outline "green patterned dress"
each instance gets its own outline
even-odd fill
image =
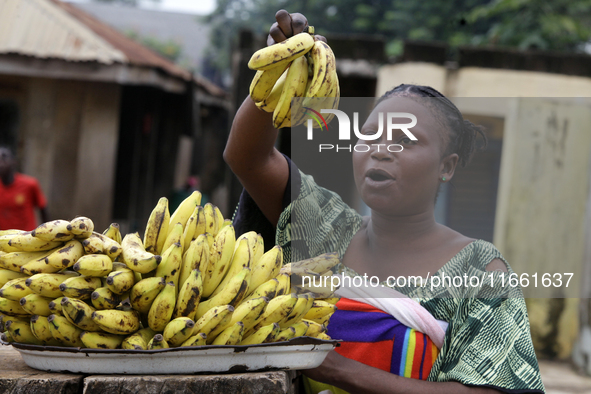
[[[530,327],[525,303],[519,288],[512,289],[493,297],[486,297],[487,293],[470,287],[466,289],[442,286],[432,290],[428,287],[408,288],[395,288],[420,302],[435,318],[449,322],[443,346],[428,378],[429,381],[456,381],[469,386],[491,387],[507,393],[545,393],[530,335]],[[338,195],[317,185],[312,177],[302,173],[290,163],[292,180],[296,185],[293,200],[280,216],[275,235],[275,241],[284,248],[285,261],[295,261],[334,251],[343,256],[352,238],[361,227],[362,219],[358,213],[343,202]],[[500,252],[490,243],[483,240],[477,240],[468,245],[441,268],[435,275],[461,276],[465,274],[499,280],[499,272],[492,274],[484,269],[496,257],[507,264],[508,274],[513,272]],[[339,267],[341,272],[353,275],[358,275],[346,267]]]

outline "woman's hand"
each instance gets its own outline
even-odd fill
[[[288,38],[300,33],[304,31],[308,26],[308,20],[302,13],[289,13],[283,9],[276,12],[275,17],[277,21],[271,26],[267,40],[267,45],[269,46],[285,40]],[[315,35],[315,38],[326,42],[326,38],[319,35]]]

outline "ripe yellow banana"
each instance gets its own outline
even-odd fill
[[[45,345],[56,346],[60,346],[60,343],[54,339],[51,333],[47,317],[38,315],[33,315],[30,319],[30,327],[33,334],[38,340],[42,341]]]
[[[259,259],[252,264],[252,273],[249,285],[249,293],[253,292],[261,285],[270,279],[278,275],[283,262],[283,252],[281,246],[276,245],[267,252]]]
[[[288,294],[291,292],[291,284],[290,275],[286,273],[281,273],[275,278],[277,279],[279,283],[277,287],[276,293],[276,297],[277,296]]]
[[[295,59],[289,67],[282,93],[273,114],[273,123],[275,128],[288,127],[290,126],[284,123],[288,120],[291,121],[291,100],[294,98],[298,98],[304,95],[308,78],[308,64],[305,56]]]
[[[121,295],[129,290],[134,286],[135,282],[135,275],[133,271],[129,269],[125,268],[115,268],[117,269],[109,273],[106,279],[106,285],[113,293]]]
[[[20,299],[19,303],[23,309],[32,315],[38,315],[46,317],[53,313],[49,307],[49,303],[54,300],[50,298],[43,297],[39,295],[32,293]]]
[[[228,305],[237,306],[245,296],[248,289],[248,282],[250,278],[250,268],[244,267],[241,271],[236,274],[226,285],[221,292],[206,301],[200,302],[197,308],[196,317],[198,319],[202,317],[209,310],[214,307],[221,305]]]
[[[259,102],[256,102],[256,106],[264,112],[273,113],[281,96],[287,75],[287,70],[282,73],[282,74],[273,87],[271,91],[265,99]]]
[[[0,268],[0,287],[5,285],[5,284],[11,280],[19,278],[25,278],[29,277],[25,274],[2,268]]]
[[[205,227],[205,231],[211,234],[215,237],[218,233],[220,229],[219,226],[216,213],[215,212],[214,205],[208,202],[204,207]]]
[[[90,237],[82,241],[86,254],[106,254],[113,260],[117,259],[121,255],[122,251],[122,247],[119,243],[104,235],[96,232],[93,232]]]
[[[168,199],[164,197],[159,199],[157,204],[151,213],[145,231],[143,244],[145,247],[145,251],[153,254],[158,255],[162,252],[162,247],[168,235],[168,231],[170,219],[170,215],[168,205]]]
[[[46,251],[54,249],[62,244],[61,242],[57,241],[45,241],[41,239],[35,237],[31,235],[31,232],[22,233],[11,235],[8,244],[11,248],[15,248],[19,251],[30,252]],[[4,251],[9,252],[8,249]]]
[[[169,229],[169,234],[167,238],[164,243],[162,251],[162,255],[174,244],[178,244],[181,248],[181,256],[184,249],[183,229],[183,225],[179,223],[174,224],[170,224]],[[159,264],[162,265],[163,261]]]
[[[280,331],[280,326],[276,323],[271,323],[258,329],[253,333],[241,341],[240,345],[253,345],[257,344],[274,342],[276,337]]]
[[[163,336],[165,341],[170,345],[168,346],[176,347],[180,346],[184,342],[192,336],[195,323],[193,320],[187,317],[178,317],[178,318],[171,320],[166,326],[163,332]]]
[[[217,306],[207,311],[201,318],[196,321],[193,333],[194,334],[202,333],[209,336],[211,332],[215,330],[218,326],[227,324],[231,319],[234,311],[234,307],[230,305],[223,305],[221,306]]]
[[[305,321],[302,320],[292,325],[291,327],[293,327],[295,331],[295,333],[294,337],[297,337],[306,336],[309,327],[309,323]]]
[[[323,340],[332,340],[332,339],[329,335],[324,332],[317,334],[316,338]]]
[[[170,347],[166,340],[164,338],[162,334],[156,334],[150,341],[148,344],[147,349],[148,350],[165,349]]]
[[[206,223],[204,207],[200,205],[196,208],[198,209],[198,213],[195,226],[195,231],[193,237],[193,239],[197,238],[200,235],[206,233]]]
[[[292,274],[304,275],[311,271],[320,274],[322,274],[336,266],[340,261],[337,252],[330,252],[332,253],[327,253],[308,259],[286,264],[281,270],[281,272],[286,272]]]
[[[67,297],[63,297],[61,303],[62,307],[62,311],[65,317],[69,317],[71,322],[78,327],[85,331],[101,331],[101,328],[92,320],[91,316],[95,309],[84,302],[76,299],[71,299]]]
[[[280,342],[287,341],[295,337],[296,333],[296,331],[294,327],[290,326],[281,330],[274,340],[276,342]]]
[[[162,332],[170,320],[171,320],[175,305],[176,300],[175,296],[176,288],[173,282],[167,282],[165,286],[154,300],[148,313],[148,323],[149,327],[158,332]]]
[[[68,229],[74,234],[76,238],[82,239],[90,237],[94,229],[94,224],[92,220],[86,217],[80,216],[70,221],[70,226]]]
[[[33,333],[29,322],[25,322],[17,320],[9,320],[5,325],[6,328],[12,338],[13,338],[14,342],[27,344],[38,345],[44,345],[44,343],[36,337]]]
[[[202,346],[206,345],[207,335],[203,333],[199,333],[197,334],[192,336],[183,343],[182,342],[181,347],[185,347],[190,346],[192,347],[197,346]]]
[[[125,338],[120,346],[124,349],[147,350],[148,344],[155,334],[157,333],[148,327],[137,331],[133,334],[126,337]]]
[[[137,331],[141,325],[138,312],[132,310],[128,311],[118,310],[98,310],[93,312],[91,316],[93,322],[97,324],[102,330],[112,334],[123,335],[128,335]]]
[[[228,226],[223,228],[215,238],[215,241],[210,254],[209,262],[203,276],[203,297],[209,297],[216,289],[227,273],[230,267],[236,241],[235,234],[233,226]]]
[[[281,328],[283,329],[301,320],[310,309],[312,307],[314,300],[306,294],[298,295],[298,299],[291,312],[283,319],[279,323]]]
[[[282,42],[260,49],[253,54],[248,64],[248,68],[255,70],[266,70],[282,66],[298,59],[311,50],[314,44],[314,40],[313,36],[306,32],[292,36]]]
[[[162,254],[162,260],[156,271],[156,276],[164,278],[166,282],[173,281],[177,294],[179,287],[179,279],[182,263],[182,255],[183,249],[180,242],[175,242]]]
[[[130,299],[131,306],[136,310],[142,313],[148,313],[153,302],[163,288],[167,284],[163,277],[150,277],[142,280],[136,283],[131,290]]]
[[[52,251],[28,252],[23,252],[20,251],[16,252],[12,252],[0,255],[0,268],[12,271],[13,272],[21,273],[21,267],[25,265],[31,261],[42,259],[48,255],[52,253]]]
[[[184,252],[186,252],[190,246],[191,242],[196,238],[195,233],[199,215],[199,210],[204,208],[199,205],[195,207],[195,208],[188,219],[184,227],[183,238]]]
[[[50,298],[55,298],[63,296],[62,292],[59,287],[64,281],[70,278],[79,276],[79,274],[72,271],[64,271],[64,272],[49,274],[37,274],[32,276],[27,279],[26,284],[33,292],[42,296]]]
[[[173,317],[177,318],[180,317],[188,317],[192,319],[194,318],[200,301],[203,290],[202,279],[201,273],[198,269],[194,269],[191,273],[179,291],[178,297]]]
[[[14,316],[30,316],[28,312],[22,308],[19,301],[10,300],[6,298],[0,297],[0,312],[7,315]]]
[[[312,80],[307,88],[306,95],[308,97],[312,97],[316,96],[321,87],[324,85],[331,84],[327,81],[336,71],[336,61],[333,52],[327,43],[320,40],[316,40],[308,55],[312,59],[313,69]]]
[[[59,285],[59,289],[65,297],[75,298],[81,300],[90,299],[91,294],[98,288],[100,288],[102,283],[100,278],[91,277],[83,276],[69,278]]]
[[[276,295],[277,290],[279,283],[278,278],[272,278],[255,289],[254,292],[244,301],[248,301],[255,298],[265,297],[269,299],[273,299]]]
[[[46,263],[46,259],[44,257],[39,259],[30,261],[26,264],[21,267],[20,270],[23,274],[32,275],[43,273],[54,273],[60,271],[61,268],[56,268]]]
[[[315,337],[326,331],[326,326],[315,322],[310,320],[305,320],[305,319],[301,321],[308,323],[309,327],[306,333],[306,336]]]
[[[121,344],[125,337],[121,335],[110,334],[101,332],[84,331],[80,334],[80,338],[86,348],[97,349],[117,349],[121,348]]]
[[[242,322],[244,327],[245,332],[247,332],[257,324],[270,300],[265,297],[260,297],[243,302],[235,308],[230,321],[225,325],[219,326],[211,333],[215,337],[220,332],[233,325],[238,322]]]
[[[215,296],[223,291],[228,283],[244,268],[250,268],[252,256],[247,239],[240,240],[229,264],[229,268],[223,279],[211,294],[211,296]],[[212,287],[212,283],[206,283],[206,286]]]
[[[52,313],[48,318],[51,335],[64,346],[73,347],[84,347],[84,345],[80,338],[82,330],[71,323],[64,317]]]
[[[49,265],[57,269],[62,270],[66,268],[70,267],[76,263],[76,261],[84,255],[84,250],[83,246],[80,241],[75,239],[67,242],[60,248],[54,251],[45,258],[45,262]]]
[[[61,241],[59,242],[67,241],[73,238],[74,236],[68,228],[70,222],[63,220],[55,220],[48,222],[44,223],[39,226],[31,232],[31,235],[42,240],[47,241]]]
[[[26,282],[27,278],[18,278],[10,281],[3,286],[0,290],[0,297],[3,297],[13,301],[20,301],[21,298],[34,292],[26,286]]]
[[[110,225],[102,234],[106,236],[119,244],[121,244],[122,240],[121,232],[120,231],[120,227],[118,223],[111,223]]]
[[[63,297],[59,297],[55,299],[48,304],[49,309],[52,311],[52,314],[63,315],[62,310],[61,303],[61,299],[62,301]]]
[[[113,268],[113,263],[110,257],[106,255],[96,254],[91,254],[80,257],[76,263],[72,267],[74,271],[80,273],[81,275],[95,277],[102,277],[109,274]]]
[[[328,315],[330,315],[336,311],[337,309],[336,305],[323,301],[319,300],[315,300],[312,307],[309,310],[304,316],[303,318],[307,320],[318,321],[316,322],[322,323],[318,320]]]
[[[202,234],[200,235],[193,241],[183,257],[183,261],[178,283],[182,286],[193,270],[198,269],[201,273],[206,271],[209,261],[209,247],[206,236]]]
[[[270,300],[260,321],[255,325],[254,329],[255,331],[264,326],[266,326],[272,323],[277,323],[281,321],[286,318],[290,314],[299,298],[294,297],[290,294],[275,297],[274,299]]]
[[[181,223],[181,226],[184,228],[189,218],[197,206],[200,205],[202,196],[199,191],[194,191],[191,195],[184,200],[180,204],[170,218],[169,227],[169,234],[172,226],[173,226],[177,223]],[[165,248],[162,249],[165,250]]]
[[[287,68],[289,64],[287,63],[282,66],[276,67],[266,70],[258,70],[251,83],[249,91],[251,98],[256,102],[261,102],[269,95],[278,79],[280,78],[283,73]]]
[[[113,309],[119,305],[121,301],[120,296],[114,293],[107,287],[101,287],[96,289],[91,295],[91,301],[95,309],[100,310],[109,309]]]
[[[135,234],[128,234],[123,238],[121,246],[122,246],[122,257],[124,262],[128,268],[136,272],[146,274],[156,269],[161,259],[161,257],[145,250],[141,240],[138,234],[134,233]]]
[[[241,342],[244,331],[244,324],[239,321],[228,327],[215,337],[211,342],[212,345],[237,345]]]

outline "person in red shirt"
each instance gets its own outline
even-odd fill
[[[0,147],[0,230],[17,229],[31,231],[37,227],[37,223],[35,215],[35,210],[37,207],[40,211],[41,220],[46,223],[48,219],[46,207],[46,199],[42,192],[38,182],[35,178],[16,172],[16,158],[10,149],[5,147]]]

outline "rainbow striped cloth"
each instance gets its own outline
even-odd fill
[[[338,309],[331,317],[327,333],[331,338],[344,340],[335,351],[343,356],[403,377],[426,380],[437,357],[439,350],[427,335],[406,326],[391,315],[370,305],[360,302],[345,298],[341,298],[337,304]],[[304,385],[308,394],[316,394],[329,388],[334,394],[347,392],[337,388],[305,378]]]

